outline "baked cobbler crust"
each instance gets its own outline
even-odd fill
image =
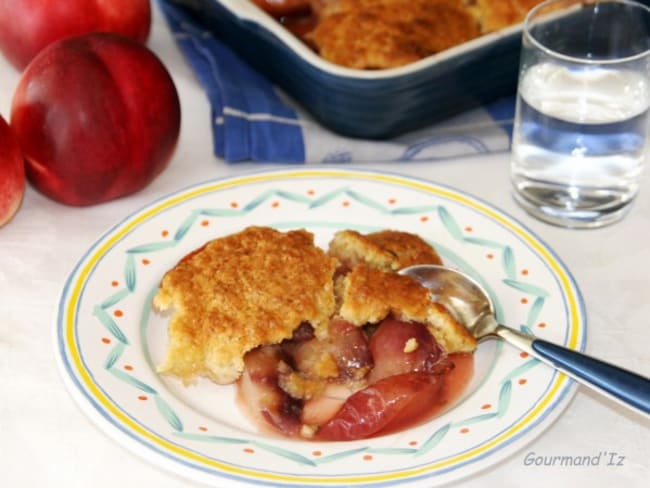
[[[334,256],[345,266],[350,269],[358,264],[363,263],[371,267],[388,271],[394,271],[417,264],[443,264],[434,248],[417,235],[401,231],[391,230],[384,230],[367,234],[362,234],[353,230],[344,230],[336,233],[329,245],[329,253]]]
[[[285,233],[266,227],[250,227],[239,233],[213,240],[200,249],[188,255],[164,276],[153,303],[159,311],[172,310],[169,326],[169,344],[166,357],[158,371],[178,376],[186,382],[191,382],[198,376],[206,376],[220,384],[231,383],[239,377],[244,368],[243,355],[257,346],[278,343],[291,337],[294,330],[304,322],[310,323],[318,333],[326,334],[328,323],[335,310],[333,287],[333,275],[337,265],[336,260],[314,245],[312,234],[302,229]]]
[[[541,0],[501,0],[497,1],[491,0],[473,0],[473,7],[476,17],[480,20],[482,31],[486,33],[498,30],[517,23],[523,21],[528,11],[541,2]]]
[[[319,17],[315,28],[305,38],[313,44],[320,56],[336,64],[358,69],[383,69],[407,64],[444,50],[480,35],[479,27],[472,13],[465,9],[461,0],[339,0],[328,2],[319,8]]]
[[[332,239],[328,255],[315,245],[313,235],[305,230],[282,232],[266,227],[249,227],[241,232],[213,240],[189,254],[165,274],[152,303],[159,312],[170,311],[169,343],[164,361],[159,367],[159,372],[176,376],[189,384],[202,375],[220,384],[232,383],[240,377],[245,367],[244,356],[256,347],[278,344],[291,337],[302,324],[310,324],[317,340],[327,341],[330,327],[339,320],[347,321],[352,327],[378,323],[388,317],[424,324],[446,353],[473,351],[476,346],[475,338],[441,305],[431,302],[428,290],[412,279],[395,273],[400,268],[414,264],[441,264],[440,259],[434,248],[414,234],[389,230],[363,235],[355,231],[341,231]],[[327,350],[320,348],[321,356],[310,358],[310,368],[321,381],[335,374],[335,358]],[[294,389],[308,387],[297,382]]]
[[[523,21],[528,11],[543,0],[304,0],[253,0],[287,27],[309,45],[323,58],[333,63],[351,68],[368,70],[393,68],[414,62],[480,36]]]
[[[447,353],[470,352],[476,348],[476,340],[466,328],[442,305],[432,302],[428,290],[410,277],[369,267],[362,264],[356,266],[337,282],[337,292],[340,301],[339,316],[357,326],[378,322],[389,316],[408,322],[418,322],[426,325],[432,335]]]

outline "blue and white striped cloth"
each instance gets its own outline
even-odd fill
[[[444,159],[509,150],[515,98],[510,97],[462,114],[435,125],[394,138],[380,141],[349,138],[332,132],[315,121],[306,111],[263,76],[252,68],[195,19],[186,14],[181,7],[166,0],[158,0],[175,38],[190,65],[196,73],[211,105],[214,154],[228,162],[247,161],[297,163],[326,163],[404,161]]]

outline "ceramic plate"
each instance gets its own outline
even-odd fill
[[[208,240],[257,224],[283,229],[306,228],[315,234],[317,244],[325,246],[336,230],[350,228],[365,232],[391,228],[417,233],[435,246],[446,263],[462,269],[480,281],[494,298],[501,322],[580,351],[584,349],[586,334],[585,314],[579,291],[568,270],[550,248],[519,223],[496,208],[465,193],[430,182],[392,174],[337,169],[313,170],[302,169],[259,173],[202,183],[161,199],[121,221],[96,242],[80,260],[63,287],[55,327],[57,355],[68,388],[86,413],[107,433],[135,453],[163,467],[194,480],[218,486],[386,486],[399,485],[430,487],[465,477],[491,465],[520,449],[551,424],[567,403],[576,388],[571,380],[514,348],[496,341],[482,343],[475,354],[475,374],[465,395],[446,413],[420,426],[397,433],[368,440],[329,443],[289,440],[258,433],[242,414],[235,401],[234,388],[201,381],[191,388],[156,373],[167,339],[167,322],[151,309],[151,300],[164,273],[182,257]]]

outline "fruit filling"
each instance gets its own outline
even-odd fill
[[[472,353],[477,344],[472,336],[443,306],[432,301],[427,289],[411,278],[397,273],[400,268],[416,264],[441,264],[441,260],[434,248],[417,235],[391,230],[364,235],[350,229],[336,233],[326,252],[315,246],[311,234],[303,230],[284,233],[269,228],[251,227],[242,232],[212,241],[185,256],[164,276],[153,304],[159,310],[172,309],[167,356],[158,370],[191,383],[200,375],[222,384],[237,383],[238,402],[259,429],[292,438],[339,441],[361,439],[393,432],[422,423],[451,406],[462,393],[472,376]]]
[[[452,375],[457,363],[471,370],[471,354],[446,354],[422,323],[402,321],[389,317],[377,324],[359,327],[340,319],[331,320],[327,340],[320,340],[314,336],[309,325],[303,324],[292,338],[277,345],[261,346],[245,354],[245,371],[238,383],[239,400],[246,412],[262,430],[278,432],[286,436],[330,440],[351,440],[370,437],[421,423],[447,407],[456,399],[449,396],[447,381],[455,381],[454,392],[460,393],[471,376],[466,370]]]

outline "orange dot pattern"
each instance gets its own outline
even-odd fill
[[[493,404],[485,403],[480,406],[480,410],[489,410],[493,408]],[[241,450],[247,454],[253,454],[257,451],[250,447],[246,447]],[[430,216],[422,214],[419,218],[420,222],[425,223],[430,220]],[[115,317],[120,317],[124,316],[123,310],[117,309],[112,312]],[[373,461],[374,457],[370,454],[364,454],[361,458],[365,461]],[[462,435],[470,433],[470,428],[464,427],[457,430]],[[162,229],[159,234],[164,238],[168,237],[170,233],[168,229]],[[319,457],[323,456],[323,452],[319,450],[315,450],[310,453],[314,457]],[[490,252],[485,254],[485,258],[493,261],[496,257],[494,253]],[[280,207],[280,201],[275,200],[269,203],[272,208],[276,208]],[[196,427],[199,432],[208,432],[208,427],[201,425]],[[474,232],[474,228],[470,225],[466,225],[463,230],[468,233]],[[390,205],[397,204],[397,198],[388,198],[386,202]],[[144,402],[150,399],[147,395],[138,395],[137,399]],[[527,378],[518,378],[517,383],[522,386],[527,383]],[[350,207],[352,203],[348,200],[343,200],[340,204],[344,207]],[[528,276],[531,272],[525,268],[520,270],[521,276]],[[410,440],[407,445],[414,447],[419,445],[418,440]],[[133,371],[134,367],[129,364],[124,364],[123,369],[127,371]],[[232,209],[237,209],[239,206],[239,202],[233,201],[229,204]],[[142,258],[141,263],[146,266],[152,263],[148,258]],[[117,279],[110,282],[111,287],[117,287],[121,284]],[[113,341],[107,337],[102,337],[101,340],[104,344],[109,344]],[[205,219],[200,222],[201,226],[206,227],[210,225],[210,221]],[[310,196],[316,195],[316,190],[310,189],[305,192]],[[521,304],[526,304],[530,301],[525,296],[520,299]],[[528,358],[529,354],[523,351],[519,354],[522,359]],[[544,328],[548,325],[544,322],[539,322],[536,327]]]

